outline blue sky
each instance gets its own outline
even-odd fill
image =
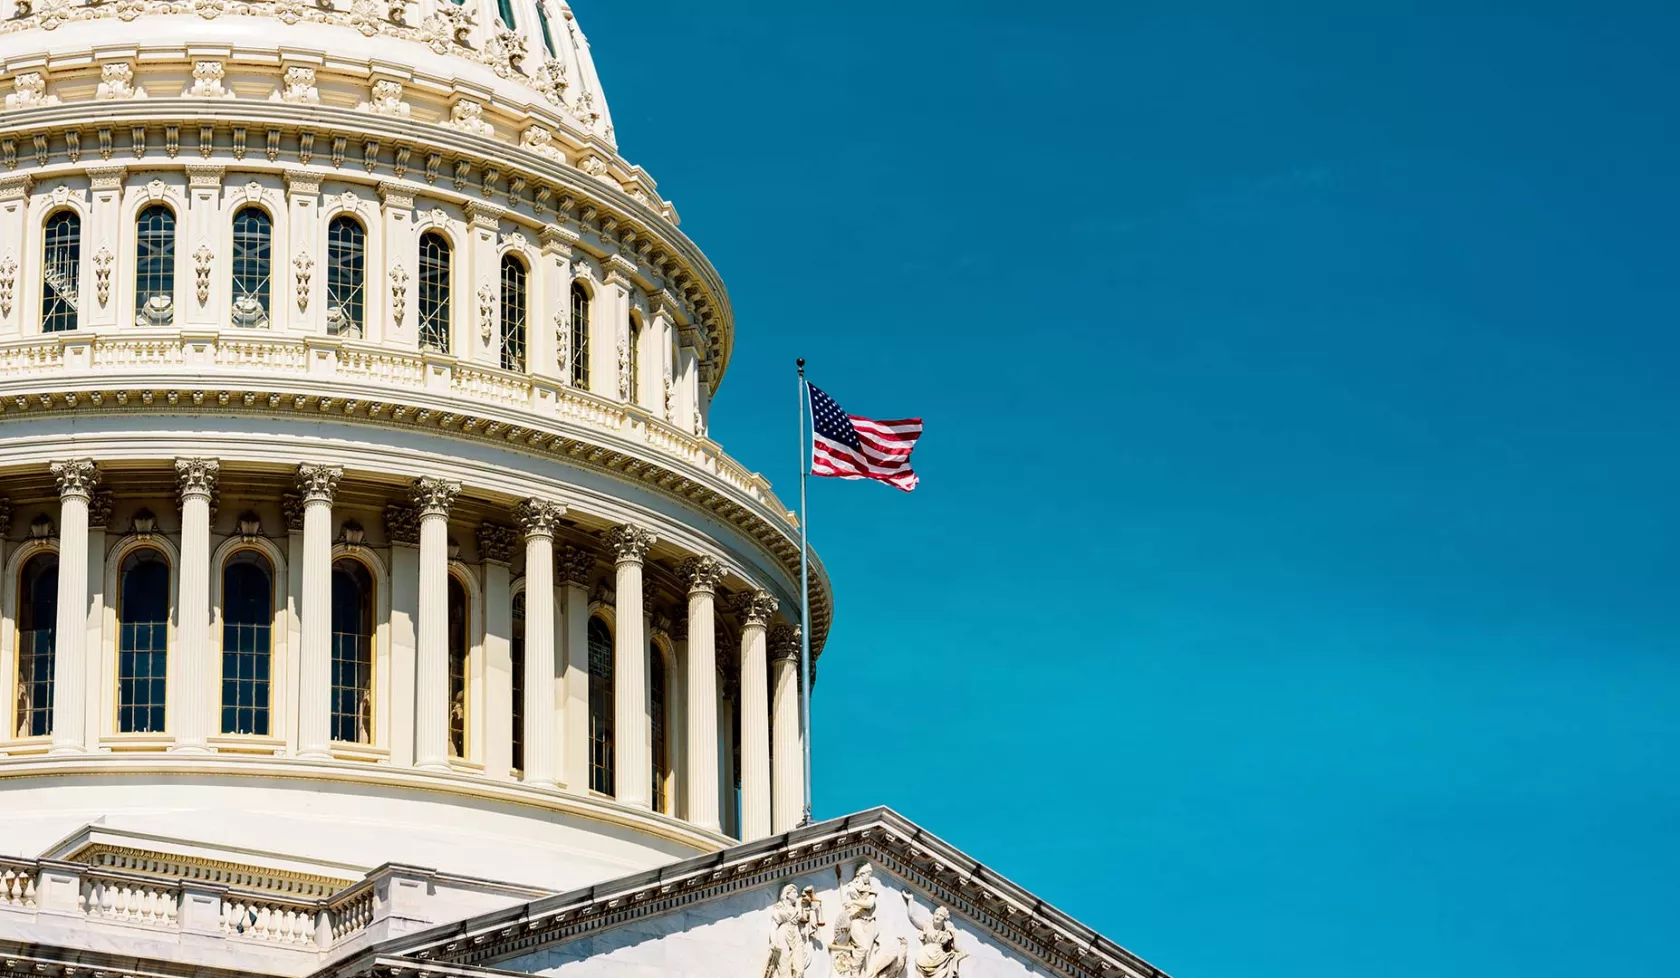
[[[812,484],[814,540],[832,572],[840,608],[814,703],[818,816],[889,804],[1178,977],[1671,975],[1680,885],[1680,429],[1680,193],[1680,19],[1674,4],[1314,4],[902,2],[898,4],[578,2],[629,158],[648,167],[731,286],[740,337],[712,422],[726,448],[796,498],[793,358],[852,412],[926,417],[918,493],[827,480]]]

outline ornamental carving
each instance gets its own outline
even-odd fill
[[[389,274],[392,296],[393,321],[400,326],[405,319],[408,274],[400,262],[394,264]]]
[[[804,978],[811,964],[817,944],[817,930],[822,922],[822,906],[811,886],[801,891],[791,882],[782,888],[779,899],[770,909],[772,928],[767,959],[763,971],[763,978]]]
[[[796,662],[800,657],[802,642],[800,629],[796,626],[779,623],[771,628],[768,640],[768,653],[771,660],[787,660]]]
[[[673,379],[668,369],[663,376],[663,410],[665,421],[674,422]]]
[[[606,544],[618,563],[641,563],[651,547],[658,538],[649,531],[631,524],[625,524],[613,527],[607,536]]]
[[[101,64],[101,80],[96,90],[95,98],[101,100],[122,100],[145,97],[144,89],[133,86],[134,69],[131,63],[124,61],[118,61]]]
[[[415,479],[410,488],[410,496],[422,520],[428,517],[446,517],[454,500],[461,490],[461,483],[444,479],[431,477]]]
[[[434,7],[434,13],[422,22],[417,39],[426,44],[437,54],[448,54],[451,44],[468,45],[471,32],[476,25],[476,13],[473,7],[450,4],[440,4]]]
[[[570,384],[571,372],[569,368],[571,357],[571,338],[566,315],[563,310],[556,312],[553,323],[555,332],[556,344],[556,365],[558,374],[562,377],[565,383]]]
[[[88,521],[90,529],[105,529],[109,527],[114,511],[114,494],[108,490],[101,490],[93,493],[88,504]]]
[[[566,508],[552,502],[535,498],[530,498],[519,503],[514,509],[514,517],[526,537],[553,537],[559,526],[561,518],[566,513]]]
[[[95,463],[90,458],[51,463],[51,473],[57,484],[61,498],[65,499],[74,498],[89,500],[100,479],[100,473]]]
[[[619,399],[627,401],[631,400],[631,374],[629,354],[626,338],[621,334],[617,341],[618,379]]]
[[[222,62],[211,60],[194,61],[193,80],[184,93],[183,97],[214,98],[225,98],[232,97],[233,93],[224,87],[225,69]]]
[[[297,304],[300,312],[306,311],[309,303],[310,285],[314,262],[307,252],[300,251],[293,261],[294,283]]]
[[[485,55],[493,71],[500,77],[509,78],[514,74],[522,71],[522,63],[527,53],[526,40],[521,34],[498,23],[493,36],[485,45]]]
[[[342,467],[319,464],[305,463],[299,466],[297,477],[298,490],[305,504],[313,502],[323,502],[331,504],[335,496],[339,483],[343,476]]]
[[[237,531],[242,541],[249,544],[254,543],[263,536],[261,517],[253,510],[246,510],[239,515],[237,523]]]
[[[491,342],[494,335],[496,311],[495,304],[496,294],[489,283],[481,285],[477,293],[480,325],[480,338],[482,343],[487,345]]]
[[[957,949],[955,928],[950,924],[950,910],[942,905],[930,913],[915,904],[912,894],[906,889],[899,893],[904,900],[911,925],[915,928],[920,945],[914,956],[915,967],[921,978],[957,978],[960,963],[969,955]]]
[[[390,504],[385,508],[384,519],[386,534],[391,543],[399,545],[419,546],[419,524],[418,513],[413,507],[396,504]]]
[[[316,104],[320,102],[319,92],[316,84],[317,74],[315,67],[304,65],[290,65],[285,68],[281,90],[276,97],[283,102],[301,104]]]
[[[688,585],[691,594],[698,592],[715,594],[719,582],[723,574],[722,564],[713,557],[700,556],[688,558],[681,567],[680,574],[682,578]]]
[[[211,276],[213,261],[213,253],[207,244],[201,244],[194,254],[196,290],[196,296],[200,305],[207,304],[209,297]]]
[[[0,263],[0,316],[10,317],[13,305],[18,270],[18,266],[14,257],[9,254]]]
[[[564,162],[565,157],[558,147],[553,144],[553,135],[551,131],[541,126],[530,126],[521,133],[520,144],[522,148],[557,161]]]
[[[445,125],[450,128],[467,133],[487,137],[493,135],[493,126],[483,118],[483,104],[473,100],[463,98],[456,101],[451,108],[450,119]]]
[[[575,546],[567,545],[562,548],[558,557],[559,583],[574,585],[587,588],[597,561],[596,555],[592,552]]]
[[[19,72],[14,78],[15,91],[5,97],[5,106],[8,110],[58,104],[59,100],[56,96],[49,96],[46,92],[47,83],[45,73],[37,71]]]
[[[11,524],[11,505],[8,497],[0,496],[0,537],[9,532]]]
[[[55,528],[50,518],[45,514],[39,514],[31,523],[28,531],[30,539],[43,540],[52,538],[55,533]]]
[[[551,103],[563,107],[565,103],[565,91],[568,86],[567,67],[562,61],[550,58],[539,67],[531,86],[543,94]]]
[[[842,978],[892,978],[903,973],[907,954],[905,941],[901,938],[896,949],[889,948],[882,940],[877,916],[880,891],[874,880],[872,865],[865,862],[855,871],[853,879],[841,889],[841,912],[835,923],[830,949],[833,971]]]
[[[763,627],[767,625],[771,616],[777,611],[779,605],[775,598],[762,589],[737,595],[735,602],[736,610],[742,619],[743,625]]]
[[[216,460],[200,458],[176,459],[175,466],[180,496],[183,502],[190,498],[210,499],[214,493],[220,465]]]
[[[404,89],[402,83],[394,80],[381,80],[373,82],[371,97],[366,109],[372,113],[402,118],[409,118],[412,107],[403,99]]]
[[[379,0],[352,0],[350,7],[350,25],[367,37],[372,37],[381,31],[386,14],[394,6],[389,3],[383,3]]]
[[[108,248],[102,246],[93,259],[94,263],[96,283],[96,292],[99,305],[103,307],[108,303],[111,289],[111,268],[114,258]]]
[[[579,168],[589,175],[604,180],[610,180],[607,163],[598,156],[591,155],[582,162]]]
[[[511,562],[517,540],[517,536],[513,528],[499,524],[481,523],[476,532],[477,544],[481,559],[488,562],[507,564]]]
[[[304,527],[304,505],[302,497],[295,493],[283,493],[281,500],[281,507],[283,519],[289,531],[302,531]]]

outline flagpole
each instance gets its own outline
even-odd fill
[[[800,357],[797,361],[799,390],[800,496],[799,522],[801,555],[800,564],[801,655],[801,716],[804,799],[801,825],[811,824],[813,811],[812,794],[810,700],[811,696],[811,661],[809,604],[807,502],[806,486],[812,442],[806,427],[810,404],[808,383],[805,377],[805,359]]]

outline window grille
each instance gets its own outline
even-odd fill
[[[271,309],[272,224],[267,212],[255,207],[245,207],[235,214],[232,227],[232,258],[231,265],[232,321],[235,326],[264,328],[269,325]]]
[[[366,234],[361,224],[353,218],[341,215],[330,222],[328,230],[327,309],[329,334],[359,337],[364,333],[365,311],[364,307]]]
[[[571,290],[571,360],[570,369],[572,384],[577,387],[587,388],[589,384],[589,367],[590,351],[589,347],[590,299],[582,283],[574,283]]]
[[[449,710],[448,721],[450,757],[467,758],[466,730],[467,726],[467,688],[468,624],[465,589],[458,577],[450,575],[448,579],[447,603]]]
[[[41,327],[43,332],[74,330],[78,326],[80,237],[81,224],[79,216],[70,211],[60,211],[49,218],[44,228]]]
[[[526,597],[523,591],[513,597],[510,648],[510,661],[512,696],[511,722],[512,746],[512,767],[517,771],[524,771],[524,717]]]
[[[168,325],[173,319],[174,280],[176,245],[176,225],[174,212],[165,205],[153,205],[142,211],[136,221],[135,325]]]
[[[228,734],[266,736],[270,733],[272,638],[272,569],[265,556],[253,551],[242,551],[229,560],[223,571],[222,609],[223,615],[223,659],[221,705],[221,733]]]
[[[527,296],[527,272],[523,261],[513,254],[503,255],[501,263],[501,365],[504,370],[521,371],[526,370]]]
[[[419,261],[418,304],[420,349],[446,353],[450,352],[451,336],[451,249],[448,241],[438,232],[428,232],[421,237],[419,244]]]
[[[19,595],[19,640],[16,705],[17,709],[15,735],[20,738],[48,736],[52,731],[52,698],[54,681],[58,578],[58,559],[56,554],[42,553],[30,559],[21,572]]]
[[[122,733],[160,733],[165,731],[170,569],[163,555],[152,548],[132,552],[122,563],[119,598],[118,731]]]
[[[614,741],[613,638],[605,623],[600,618],[591,618],[588,627],[590,753],[590,786],[592,790],[609,795],[614,794]]]
[[[373,717],[373,581],[365,565],[356,560],[340,559],[333,566],[332,595],[332,617],[331,734],[334,741],[365,744],[372,743]]]

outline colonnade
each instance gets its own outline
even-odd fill
[[[589,580],[595,558],[555,544],[567,507],[553,500],[530,497],[508,513],[525,548],[521,781],[533,788],[592,794],[587,776],[591,731],[588,646]],[[739,622],[740,796],[738,835],[747,841],[790,829],[800,821],[804,798],[796,631],[780,623],[770,636],[778,602],[764,590],[750,587],[736,593],[731,607]],[[173,695],[167,709],[168,751],[186,754],[217,753],[214,718],[218,644],[212,637],[212,507],[221,465],[214,459],[192,458],[174,462],[181,508],[174,646],[167,659]],[[410,574],[418,593],[412,663],[412,744],[391,752],[390,764],[410,760],[416,769],[459,772],[450,755],[449,520],[461,483],[430,477],[412,480],[409,495],[418,525],[416,559],[391,559],[391,587]],[[334,465],[304,463],[295,474],[301,510],[301,554],[291,552],[298,625],[295,758],[322,761],[334,759],[334,505],[344,470]],[[683,754],[670,812],[707,831],[722,832],[717,630],[723,565],[716,557],[694,553],[679,568],[686,590],[686,642],[677,645],[673,665],[682,694],[673,711],[681,720]],[[632,809],[655,810],[649,739],[647,654],[651,609],[643,609],[643,567],[657,539],[648,528],[623,523],[605,533],[606,555],[613,567],[613,799]],[[100,469],[90,458],[52,463],[60,499],[57,618],[50,755],[78,755],[99,747],[88,743],[83,711],[102,650],[87,648],[89,507],[101,480]],[[505,595],[509,556],[503,555],[500,576]],[[393,669],[407,651],[392,642]],[[410,544],[392,535],[393,555]],[[491,616],[484,636],[503,630]],[[500,733],[511,738],[511,713]]]

